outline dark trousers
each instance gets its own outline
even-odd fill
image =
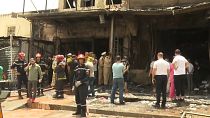
[[[75,72],[71,71],[68,76],[69,78],[70,88],[74,87],[73,86],[74,74],[74,73]]]
[[[94,85],[95,77],[91,77],[87,78],[89,79],[89,89],[88,93],[91,94],[93,95],[91,96],[95,96]]]
[[[43,89],[44,85],[42,84],[44,84],[42,80],[41,84],[40,82],[37,83],[38,95],[41,93],[43,93]]]
[[[88,85],[86,84],[81,84],[80,86],[75,88],[75,99],[77,106],[77,112],[80,112],[81,113],[81,117],[86,117],[86,101],[88,93]]]
[[[98,72],[96,71],[94,71],[94,76],[95,78],[94,85],[98,85]]]
[[[88,93],[88,85],[86,84],[81,84],[80,86],[75,88],[75,100],[77,105],[77,109],[80,110],[77,112],[81,112],[81,116],[84,117],[86,116],[86,101]]]
[[[37,81],[28,81],[28,92],[29,98],[35,99],[36,97],[37,85]]]
[[[63,88],[64,90],[64,81],[66,80],[56,80],[56,95],[63,95],[64,93]]]
[[[161,93],[162,95],[162,105],[160,106],[165,106],[166,102],[166,93],[167,83],[167,79],[168,79],[166,75],[157,75],[155,76],[156,82],[156,98],[157,102],[156,105],[159,105],[160,103]]]
[[[77,105],[86,106],[86,100],[88,93],[88,85],[87,84],[84,84],[80,85],[81,86],[75,88],[75,97],[76,103]]]
[[[184,96],[185,94],[185,85],[186,75],[174,75],[174,85],[175,83],[176,96]]]
[[[27,90],[28,86],[28,81],[26,76],[17,76],[17,87],[19,96],[21,96],[21,90],[22,84],[24,84]]]
[[[122,78],[114,78],[113,81],[113,85],[111,93],[111,102],[114,103],[115,95],[118,88],[119,88],[119,97],[120,103],[124,102],[123,91],[124,93],[124,79]]]
[[[188,91],[190,94],[193,90],[193,74],[187,74],[187,79]]]

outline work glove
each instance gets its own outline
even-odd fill
[[[75,89],[74,85],[71,90],[74,91]]]
[[[43,82],[42,81],[42,79],[39,79],[39,83]]]
[[[155,78],[152,78],[152,84],[155,85],[156,83],[156,82]]]
[[[82,84],[81,81],[76,81],[75,84],[76,87],[78,87]]]

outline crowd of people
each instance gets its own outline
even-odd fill
[[[37,53],[35,57],[30,59],[29,63],[26,63],[25,58],[25,53],[21,52],[18,55],[18,60],[12,64],[11,68],[16,75],[17,81],[17,86],[19,99],[23,99],[21,93],[22,89],[22,84],[24,84],[26,88],[27,92],[27,97],[29,98],[29,102],[35,102],[36,96],[44,96],[43,88],[47,85],[55,88],[55,95],[53,95],[53,98],[58,99],[64,98],[64,88],[67,82],[68,82],[70,86],[70,90],[74,91],[75,95],[75,100],[77,105],[77,109],[75,115],[80,115],[85,118],[86,114],[86,101],[87,97],[95,97],[95,86],[101,87],[101,91],[109,90],[109,86],[112,85],[111,93],[110,98],[110,103],[115,104],[115,94],[119,88],[119,104],[125,105],[124,97],[124,93],[128,92],[129,69],[130,67],[127,55],[123,57],[119,55],[112,57],[111,53],[103,52],[98,60],[93,52],[86,52],[83,56],[83,54],[76,55],[69,53],[66,56],[62,55],[56,55],[48,62],[44,62],[40,53]],[[150,66],[151,67],[150,74],[152,78],[153,88],[153,92],[155,92],[157,103],[153,106],[156,108],[166,108],[167,85],[169,82],[169,97],[173,101],[180,105],[181,102],[184,102],[186,82],[185,84],[186,77],[188,81],[188,87],[189,91],[192,91],[192,75],[195,70],[193,65],[183,56],[182,57],[181,52],[178,48],[175,52],[175,55],[171,64],[168,59],[164,59],[164,55],[161,51],[157,55],[157,60],[152,62]],[[162,95],[162,102],[160,106],[161,97]]]
[[[150,68],[149,76],[152,75],[152,82],[154,87],[153,92],[155,93],[157,102],[154,106],[156,108],[165,108],[166,106],[166,98],[167,88],[169,93],[169,97],[172,101],[173,102],[177,103],[177,106],[181,106],[181,103],[185,102],[185,92],[187,92],[189,96],[195,88],[198,87],[199,81],[198,83],[199,80],[196,75],[198,75],[199,68],[200,68],[198,63],[195,63],[195,66],[188,60],[183,56],[181,55],[181,51],[178,49],[175,50],[175,55],[171,63],[168,59],[164,59],[164,55],[161,51],[157,55],[157,60],[152,62],[150,65],[151,70]],[[160,106],[160,99],[162,95],[162,103]]]
[[[18,55],[18,60],[14,62],[11,66],[12,74],[16,75],[17,83],[18,95],[19,99],[23,99],[22,92],[22,85],[24,85],[27,91],[27,95],[28,101],[34,103],[37,96],[44,96],[44,89],[46,86],[55,87],[55,93],[52,97],[56,99],[60,99],[64,98],[64,88],[67,82],[68,82],[70,86],[70,90],[74,91],[77,107],[76,113],[73,115],[80,115],[85,118],[86,114],[86,101],[87,97],[95,97],[95,86],[97,85],[101,87],[101,91],[105,91],[108,90],[110,85],[113,85],[111,94],[110,99],[111,97],[111,103],[114,103],[115,95],[117,88],[119,88],[120,98],[120,104],[124,104],[123,93],[128,91],[127,85],[128,79],[128,72],[130,67],[127,56],[124,56],[122,60],[120,56],[116,56],[116,60],[113,65],[113,58],[111,53],[103,52],[99,60],[98,60],[93,52],[87,52],[83,55],[84,54],[75,55],[70,53],[65,56],[63,55],[56,55],[52,58],[50,58],[51,61],[46,62],[42,59],[42,55],[38,52],[35,56],[35,58],[31,58],[27,64],[25,58],[25,53],[21,52]]]

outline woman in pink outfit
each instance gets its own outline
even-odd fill
[[[174,78],[174,68],[173,64],[170,64],[170,75],[169,79],[170,83],[170,88],[169,97],[172,101],[175,100],[175,91]]]

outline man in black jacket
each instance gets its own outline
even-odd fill
[[[27,65],[26,61],[25,60],[25,53],[21,52],[19,53],[18,54],[18,60],[13,63],[11,67],[12,70],[16,69],[17,71],[16,76],[17,74],[17,86],[19,99],[23,99],[22,95],[21,94],[21,87],[23,82],[27,90],[27,82],[28,82],[25,70],[24,69]],[[28,91],[27,93],[27,98],[28,96]]]
[[[75,89],[75,96],[77,107],[76,113],[72,114],[75,115],[81,115],[81,117],[86,117],[86,101],[88,93],[88,81],[89,71],[87,67],[86,67],[84,63],[85,63],[85,56],[82,54],[80,54],[77,58],[79,62],[79,64],[75,69],[74,87]]]

